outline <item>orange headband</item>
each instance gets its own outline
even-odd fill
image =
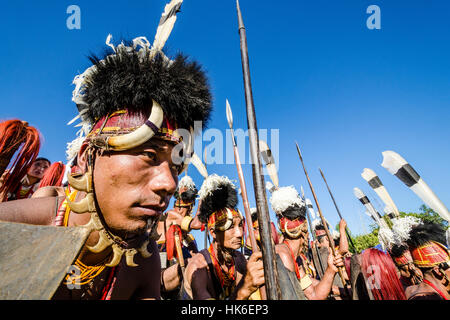
[[[232,223],[232,219],[235,217],[242,217],[240,213],[237,210],[228,208],[223,208],[211,214],[208,220],[208,229],[212,228],[216,229],[216,228],[221,231],[225,231],[230,227]],[[230,220],[231,217],[231,222]]]

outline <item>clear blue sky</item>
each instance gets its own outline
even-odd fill
[[[279,171],[280,185],[304,186],[307,197],[312,198],[293,143],[298,140],[324,215],[334,226],[339,220],[318,170],[318,166],[323,170],[341,211],[354,235],[367,231],[371,220],[363,214],[364,208],[353,195],[353,187],[359,187],[368,195],[377,209],[382,212],[381,202],[360,175],[365,166],[377,173],[401,211],[416,211],[423,202],[381,166],[383,150],[393,150],[401,154],[422,176],[444,203],[450,206],[448,187],[450,176],[448,168],[450,132],[448,126],[450,118],[450,3],[446,1],[359,1],[260,1],[240,0],[247,32],[254,99],[259,129],[279,129]],[[45,139],[40,153],[53,161],[64,160],[66,143],[74,138],[77,129],[65,124],[76,115],[76,108],[71,99],[73,77],[90,66],[86,55],[102,52],[107,34],[112,33],[115,44],[122,38],[145,36],[152,42],[166,0],[126,1],[71,1],[10,1],[2,3],[0,13],[2,40],[0,75],[1,119],[20,118],[39,128]],[[214,99],[214,112],[209,126],[223,131],[228,128],[225,113],[225,99],[229,98],[233,111],[235,128],[247,129],[235,1],[185,0],[166,48],[173,54],[181,50],[201,62],[210,76]],[[66,27],[67,7],[74,4],[81,8],[81,30],[70,30]],[[366,27],[367,7],[374,4],[381,8],[381,30],[370,30]],[[211,164],[207,170],[238,180],[235,166]],[[244,168],[251,202],[254,207],[251,166],[247,164]],[[189,167],[189,173],[200,187],[202,180],[195,168]],[[203,246],[203,238],[198,235],[199,245]]]

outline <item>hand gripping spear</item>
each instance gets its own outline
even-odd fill
[[[251,216],[250,208],[248,200],[246,186],[241,163],[234,133],[233,126],[233,117],[231,108],[229,104],[228,100],[226,100],[226,113],[227,119],[230,129],[231,136],[233,144],[234,155],[239,178],[241,190],[241,195],[243,200],[243,204],[244,208],[246,221],[247,231],[249,235],[253,252],[258,252],[259,250],[254,233],[254,231]],[[265,290],[261,290],[261,299],[266,300]]]
[[[252,162],[253,179],[254,183],[256,205],[259,224],[259,229],[261,237],[261,247],[263,259],[265,283],[268,300],[281,300],[281,293],[278,282],[278,273],[276,264],[275,251],[271,236],[270,220],[265,189],[265,186],[261,163],[259,156],[259,150],[257,129],[257,125],[251,87],[248,52],[246,37],[246,33],[238,0],[236,0],[240,40],[241,57],[243,73],[246,103],[247,121],[249,132],[249,139]]]
[[[336,203],[333,195],[328,185],[323,173],[321,169],[319,167],[319,170],[324,181],[327,187],[329,193],[331,197],[337,212],[341,220],[343,219],[343,218],[338,207]],[[348,232],[347,227],[345,230],[347,237],[351,244],[355,253],[356,253],[356,249],[352,240]]]
[[[326,232],[327,237],[332,251],[333,256],[336,256],[334,241],[331,235],[327,226],[327,224],[324,218],[318,202],[314,189],[310,180],[304,164],[302,156],[298,145],[296,141],[296,145],[299,157],[303,167],[307,180],[314,198],[322,223]],[[343,267],[339,267],[338,269],[344,289],[347,290],[346,282],[344,277],[344,273]]]

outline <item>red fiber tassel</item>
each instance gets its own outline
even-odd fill
[[[26,122],[18,120],[10,120],[0,123],[0,174],[3,174],[10,164],[8,172],[3,178],[3,182],[0,188],[1,201],[5,201],[9,192],[12,192],[19,187],[21,181],[37,157],[40,149],[40,141],[39,132],[36,128],[29,126]],[[14,154],[15,158],[13,159]]]
[[[66,167],[63,163],[59,161],[54,163],[48,168],[43,177],[39,185],[39,188],[47,186],[62,186],[62,181],[64,176],[65,168]]]
[[[182,237],[181,228],[177,225],[171,225],[168,230],[166,234],[166,247],[167,259],[170,261],[173,257],[177,257],[177,253],[175,245],[175,233],[178,233],[180,241],[181,241]]]

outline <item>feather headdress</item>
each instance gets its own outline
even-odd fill
[[[219,210],[226,208],[235,209],[238,203],[238,199],[236,187],[228,177],[224,176],[219,176],[216,174],[210,174],[204,181],[198,193],[201,204],[199,215],[200,222],[207,222],[210,215]]]
[[[179,181],[177,189],[174,195],[175,199],[180,200],[184,203],[190,203],[194,201],[198,193],[198,191],[194,182],[191,177],[186,175]]]
[[[272,193],[270,200],[271,205],[276,214],[283,216],[291,220],[295,219],[300,217],[305,218],[306,206],[304,202],[296,190],[293,186],[288,186],[275,189]]]
[[[197,62],[190,62],[184,54],[178,54],[172,61],[161,51],[169,36],[176,18],[176,14],[181,6],[182,0],[172,0],[165,8],[160,21],[153,45],[144,37],[138,37],[130,41],[114,46],[111,42],[112,36],[108,35],[106,43],[110,48],[100,57],[92,55],[89,59],[93,64],[81,74],[76,76],[73,81],[75,85],[72,100],[76,103],[79,113],[69,124],[80,118],[81,129],[77,132],[78,137],[68,144],[67,154],[68,158],[74,157],[78,152],[83,141],[99,120],[125,108],[129,114],[148,115],[152,110],[153,100],[161,107],[165,119],[176,127],[190,130],[195,121],[202,121],[204,127],[209,119],[212,99],[207,78],[205,73]],[[143,121],[139,123],[127,123],[129,128],[141,126]],[[158,130],[161,125],[156,125]]]

